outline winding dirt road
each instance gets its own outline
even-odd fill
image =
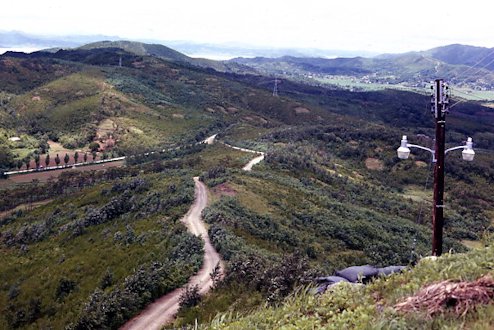
[[[265,157],[265,153],[263,152],[253,150],[234,146],[224,142],[220,142],[224,145],[233,149],[255,154],[256,154],[260,155],[256,157],[249,161],[242,169],[245,171],[251,171],[253,166],[257,164],[262,161]]]
[[[261,153],[261,155],[254,158],[245,165],[242,169],[245,171],[251,171],[253,166],[257,164],[263,160],[265,156],[264,157],[264,153]]]
[[[210,241],[206,227],[201,218],[201,214],[208,202],[207,187],[200,181],[198,177],[194,177],[195,187],[195,200],[189,211],[182,220],[190,232],[195,235],[201,236],[204,241],[204,247],[205,253],[202,267],[199,272],[190,279],[187,285],[191,286],[198,285],[200,294],[205,294],[210,290],[213,284],[210,274],[219,262],[221,269],[221,273],[224,273],[224,265],[219,255],[212,245]],[[172,322],[179,309],[179,299],[185,287],[181,287],[165,295],[146,307],[143,311],[121,327],[120,330],[148,330],[159,329],[168,323]],[[253,166],[263,160],[265,153],[233,146],[224,143],[225,145],[234,149],[259,155],[246,164],[243,168],[244,171],[251,171]],[[217,135],[212,135],[201,143],[213,144]]]
[[[204,246],[205,253],[202,267],[198,273],[189,280],[188,285],[198,285],[202,295],[210,290],[213,284],[209,275],[219,262],[222,273],[224,270],[224,266],[219,255],[210,242],[207,230],[205,225],[201,218],[201,213],[208,203],[207,187],[200,181],[198,177],[194,177],[195,187],[195,200],[189,211],[182,220],[192,234],[202,237],[205,243]],[[122,330],[146,330],[159,329],[173,320],[179,308],[179,299],[184,287],[175,290],[160,298],[148,306],[140,313],[120,328]]]

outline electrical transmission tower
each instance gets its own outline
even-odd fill
[[[278,85],[279,81],[276,77],[274,80],[273,95],[273,96],[278,97]]]

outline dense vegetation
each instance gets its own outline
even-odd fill
[[[402,134],[408,134],[410,142],[430,145],[433,134],[427,96],[391,90],[359,93],[282,81],[279,97],[272,97],[272,78],[219,72],[182,61],[165,60],[168,49],[129,47],[125,50],[94,45],[85,49],[28,55],[12,54],[0,57],[0,77],[9,76],[15,67],[21,77],[11,81],[0,95],[0,169],[13,167],[28,154],[46,152],[48,141],[57,141],[69,149],[99,148],[97,135],[114,136],[113,152],[128,156],[126,167],[98,172],[64,172],[58,179],[1,188],[0,211],[52,198],[52,202],[29,211],[17,211],[0,219],[1,281],[0,293],[1,327],[40,328],[116,328],[156,297],[180,285],[199,267],[202,251],[200,240],[186,233],[179,221],[193,200],[193,176],[198,176],[209,186],[211,202],[203,215],[209,226],[209,237],[227,264],[226,278],[198,303],[185,304],[175,327],[195,321],[208,322],[219,312],[244,312],[263,304],[279,305],[296,288],[310,283],[313,278],[350,265],[370,263],[377,266],[413,264],[431,251],[429,216],[431,189],[430,155],[417,151],[408,161],[400,161],[394,154]],[[494,123],[489,109],[477,104],[459,104],[448,117],[448,142],[459,144],[469,135],[473,137],[478,151],[475,162],[467,164],[449,154],[447,162],[445,250],[463,252],[493,230],[493,156],[481,151],[494,147]],[[218,143],[211,146],[195,144],[216,133],[227,143],[265,152],[267,157],[248,174],[240,170],[253,156]],[[316,304],[338,306],[343,302],[304,296],[288,300],[289,309],[303,301],[317,309]],[[308,324],[317,326],[319,321],[311,316]],[[344,297],[352,288],[333,299],[348,300]],[[361,304],[368,296],[351,298]],[[21,142],[9,141],[11,136],[20,136]],[[164,52],[151,57],[149,52]]]
[[[360,129],[347,129],[345,122],[328,125],[307,126],[289,129],[272,129],[247,143],[235,139],[248,137],[247,128],[239,126],[226,136],[231,143],[268,151],[264,162],[257,166],[254,172],[247,174],[221,166],[211,168],[201,177],[213,190],[229,192],[205,210],[204,217],[210,224],[210,238],[227,263],[227,276],[214,292],[197,306],[182,311],[177,326],[195,320],[206,321],[214,317],[218,311],[245,311],[263,302],[279,302],[294,288],[309,281],[317,275],[330,274],[336,270],[352,265],[369,263],[378,266],[414,264],[420,257],[429,254],[431,232],[428,212],[431,195],[431,171],[424,161],[429,161],[429,155],[419,153],[415,159],[400,162],[395,155],[394,136],[399,136],[396,129],[382,125],[362,124]],[[474,166],[448,156],[447,181],[448,201],[445,250],[461,252],[467,248],[458,242],[464,240],[476,240],[493,229],[491,224],[492,200],[481,191],[489,191],[486,182],[492,182],[489,155],[479,154]],[[381,166],[377,169],[366,168],[365,161],[370,158],[379,160]],[[465,184],[475,184],[479,189],[464,190]],[[425,191],[423,184],[429,182]]]
[[[190,235],[179,221],[193,200],[193,184],[189,173],[169,170],[163,173],[143,175],[137,177],[127,176],[73,192],[66,196],[61,193],[53,201],[30,212],[17,212],[1,221],[0,246],[2,253],[0,304],[2,311],[1,328],[33,327],[38,328],[49,327],[60,328],[71,323],[75,329],[100,328],[115,328],[157,297],[183,284],[199,267],[202,261],[202,244],[199,238]]]

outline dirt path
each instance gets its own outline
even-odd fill
[[[203,265],[199,272],[189,280],[188,285],[198,285],[202,295],[209,291],[213,284],[209,275],[217,264],[220,263],[222,273],[224,266],[219,255],[210,242],[206,227],[201,218],[201,213],[208,203],[207,187],[195,176],[195,200],[189,211],[182,220],[190,232],[197,236],[201,236],[205,243],[204,248],[205,252]],[[160,298],[151,304],[143,311],[120,328],[122,330],[145,330],[160,329],[166,324],[172,321],[179,308],[179,299],[184,287],[175,290]]]
[[[251,171],[253,166],[257,164],[263,160],[264,158],[264,153],[261,153],[261,155],[257,157],[254,158],[245,165],[242,169],[245,171]]]
[[[31,204],[27,203],[21,204],[12,209],[7,210],[3,211],[0,212],[0,219],[2,219],[7,216],[19,210],[26,210],[33,209],[39,206],[41,206],[47,204],[52,201],[54,200],[52,199],[48,199],[40,201],[29,203]]]
[[[264,152],[257,151],[239,147],[233,146],[229,144],[222,142],[224,145],[233,149],[256,154],[260,155],[256,157],[249,161],[242,169],[245,171],[251,171],[253,166],[257,164],[263,160],[265,156]]]

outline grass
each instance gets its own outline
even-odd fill
[[[408,185],[410,186],[405,187],[403,194],[403,198],[408,198],[416,202],[426,203],[430,204],[432,199],[432,194],[430,190],[424,190],[424,187],[417,186],[413,185]]]
[[[468,88],[460,88],[456,87],[452,92],[453,95],[463,99],[475,101],[483,100],[484,101],[490,101],[494,100],[494,91],[486,90],[475,90]],[[459,91],[457,92],[459,93],[455,93],[455,90]]]
[[[199,163],[196,167],[202,171],[206,171],[212,168],[222,166],[226,168],[236,169],[240,169],[252,158],[252,154],[240,151],[230,148],[218,143],[216,143],[211,146],[209,146],[203,151],[198,155],[199,159]]]
[[[484,247],[484,245],[481,241],[465,240],[460,241],[466,246],[471,249],[480,249],[480,248]]]
[[[396,312],[393,307],[395,303],[415,293],[421,288],[429,284],[447,279],[454,280],[474,280],[487,274],[494,275],[494,245],[485,248],[474,250],[464,254],[446,254],[436,261],[422,261],[414,268],[404,273],[376,280],[365,287],[353,286],[345,284],[339,285],[320,296],[315,295],[309,290],[301,289],[286,300],[281,306],[275,307],[264,306],[250,313],[237,315],[231,314],[220,314],[210,323],[202,327],[202,329],[391,329],[454,329],[458,328],[481,329],[491,328],[494,324],[494,305],[481,306],[461,317],[451,314],[446,307],[444,313],[431,319],[424,318],[422,314],[401,314]]]
[[[373,83],[367,83],[356,81],[356,78],[349,77],[345,76],[327,76],[323,78],[316,77],[312,79],[322,83],[331,85],[335,85],[341,87],[366,91],[374,91],[383,90],[387,88],[394,88],[392,87],[400,88],[397,86],[385,84]],[[406,89],[402,87],[401,89]]]

